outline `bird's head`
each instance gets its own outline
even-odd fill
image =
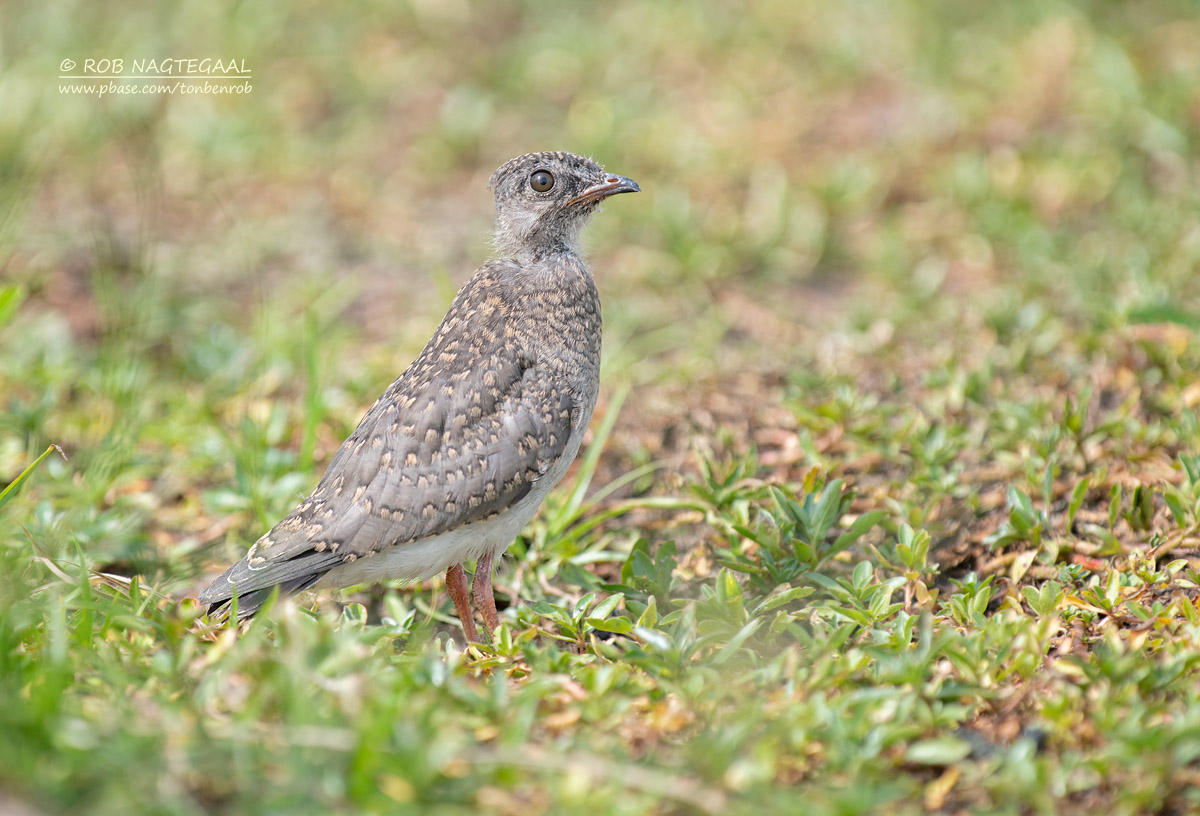
[[[599,164],[585,157],[563,152],[541,152],[522,155],[505,163],[492,176],[488,186],[494,191],[497,214],[495,238],[499,251],[525,261],[554,252],[575,249],[580,231],[590,216],[604,199],[614,194],[640,191],[639,185],[631,179],[606,172]]]

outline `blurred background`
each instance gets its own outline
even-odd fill
[[[1047,391],[1079,379],[1102,391],[1130,386],[1093,363],[1122,358],[1138,325],[1177,351],[1200,321],[1200,224],[1195,181],[1200,100],[1200,21],[1191,2],[891,2],[468,2],[145,4],[97,2],[7,4],[0,12],[0,361],[0,484],[10,480],[51,441],[66,450],[0,522],[0,537],[62,552],[80,546],[115,569],[190,580],[201,567],[236,554],[305,492],[364,409],[420,350],[458,287],[489,254],[491,170],[515,154],[552,148],[583,153],[640,182],[644,193],[612,202],[585,236],[606,318],[603,412],[619,389],[631,386],[603,466],[615,474],[655,459],[672,463],[658,487],[670,491],[670,471],[692,467],[689,452],[753,451],[781,478],[794,478],[833,449],[820,418],[851,403],[927,399],[932,412],[1029,375]],[[250,93],[74,94],[59,76],[65,59],[235,59],[253,71]],[[1173,412],[1198,400],[1180,386],[1160,408]],[[1028,368],[1059,358],[1054,375]],[[1170,379],[1169,360],[1148,377]]]
[[[449,0],[134,3],[122,0],[0,2],[0,491],[53,442],[61,445],[14,494],[0,495],[0,813],[717,813],[814,813],[1182,813],[1195,811],[1200,503],[1200,201],[1200,17],[1195,0],[680,0],[585,3]],[[439,584],[316,598],[321,615],[287,604],[241,634],[213,631],[187,598],[305,496],[363,412],[420,351],[458,288],[490,254],[491,172],[511,156],[546,148],[584,153],[642,184],[641,194],[613,199],[584,236],[606,319],[601,395],[585,454],[510,550],[495,579],[507,626],[491,646],[461,649],[457,620]],[[230,60],[249,69],[248,93],[89,93],[64,75],[96,61]],[[102,80],[101,87],[167,85],[163,80]]]

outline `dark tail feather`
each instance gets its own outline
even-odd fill
[[[240,560],[209,585],[198,597],[199,603],[207,605],[209,618],[227,619],[234,595],[237,594],[237,617],[239,621],[253,616],[268,600],[277,589],[282,598],[300,592],[316,583],[330,569],[342,560],[335,553],[309,551],[293,558],[270,562],[252,569],[246,559]]]
[[[237,594],[237,620],[241,622],[254,616],[271,598],[278,589],[280,599],[299,593],[317,581],[321,576],[313,576],[304,579],[299,579],[264,588],[249,591],[244,594]],[[207,616],[214,621],[222,622],[227,621],[232,607],[233,597],[208,603]],[[201,596],[201,603],[205,598]]]

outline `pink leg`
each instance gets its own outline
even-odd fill
[[[494,554],[490,551],[483,554],[478,560],[473,585],[473,594],[476,605],[479,609],[489,634],[493,634],[499,623],[499,618],[495,602],[492,584],[492,571]]]
[[[467,580],[461,564],[457,564],[449,568],[446,575],[446,584],[448,592],[458,613],[465,637],[468,642],[478,642],[478,636],[469,602]]]

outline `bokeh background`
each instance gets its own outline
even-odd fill
[[[491,170],[512,155],[541,148],[580,151],[641,182],[645,193],[611,205],[586,236],[606,307],[606,391],[630,382],[640,395],[621,423],[629,455],[647,457],[782,401],[808,376],[898,388],[939,358],[983,359],[989,348],[1049,322],[1044,342],[1069,344],[1072,330],[1161,321],[1196,326],[1200,239],[1193,182],[1200,28],[1189,3],[624,3],[599,6],[525,2],[322,4],[184,4],[139,8],[116,2],[9,6],[1,12],[0,166],[3,170],[3,279],[25,295],[3,329],[0,477],[10,480],[47,441],[61,442],[72,459],[54,474],[79,473],[91,499],[169,473],[180,491],[229,480],[230,430],[248,416],[277,442],[302,435],[301,459],[320,463],[377,393],[419,351],[457,287],[489,253]],[[65,92],[57,78],[62,60],[198,57],[242,60],[254,75],[249,95],[93,95]],[[140,527],[132,548],[145,546],[147,519],[123,521]],[[176,499],[151,491],[154,507]]]
[[[1061,458],[1063,408],[1129,409],[1100,449],[1076,434],[1084,466],[1117,456],[1122,478],[1170,473],[1174,454],[1196,442],[1193,332],[1200,326],[1200,212],[1196,182],[1200,117],[1200,16],[1191,0],[732,2],[551,3],[547,0],[136,4],[129,2],[8,3],[0,9],[0,459],[0,484],[9,482],[52,441],[62,446],[0,518],[0,544],[9,559],[77,557],[114,575],[136,575],[177,599],[234,556],[305,493],[364,409],[421,349],[457,288],[490,253],[490,172],[514,154],[550,148],[584,153],[641,182],[643,193],[612,200],[584,239],[605,306],[605,367],[599,417],[625,397],[597,471],[596,485],[655,461],[617,495],[679,495],[704,463],[755,455],[755,477],[793,483],[815,466],[832,467],[945,546],[945,568],[986,563],[979,543],[1002,524],[1008,484],[1037,496]],[[63,60],[196,58],[242,60],[254,75],[250,94],[73,94],[58,77]],[[710,535],[695,513],[667,522],[649,506],[627,516],[642,532],[694,543]],[[917,461],[930,481],[911,479]]]

